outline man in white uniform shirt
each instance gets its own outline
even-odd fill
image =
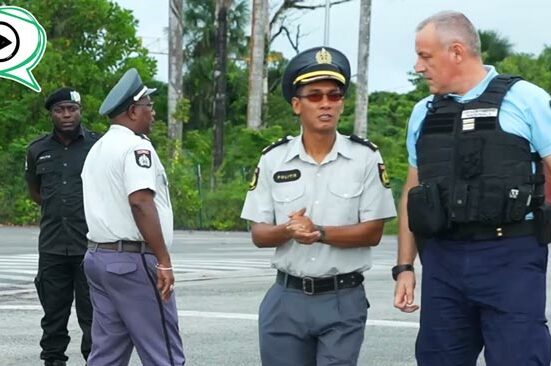
[[[127,365],[134,345],[144,366],[173,365],[184,365],[185,359],[178,327],[178,320],[174,292],[174,278],[168,249],[172,243],[173,233],[173,219],[166,174],[157,154],[146,135],[150,132],[155,113],[149,95],[155,91],[144,86],[136,70],[129,69],[110,92],[100,108],[100,114],[110,116],[111,127],[90,152],[85,162],[82,174],[85,215],[89,230],[88,234],[89,248],[84,260],[84,268],[89,282],[94,314],[92,329],[93,341],[91,354],[88,359],[88,366]]]
[[[276,281],[263,299],[259,312],[259,331],[261,359],[264,366],[331,366],[356,365],[364,334],[368,305],[363,285],[363,272],[371,267],[370,247],[378,244],[382,236],[384,221],[397,215],[382,158],[376,146],[368,141],[356,136],[343,136],[336,131],[350,77],[350,66],[346,57],[339,51],[328,47],[317,47],[302,52],[291,60],[284,73],[282,87],[284,98],[291,104],[293,111],[300,119],[303,134],[294,138],[285,138],[264,149],[240,217],[252,221],[252,240],[259,247],[277,247],[271,264],[278,270]]]

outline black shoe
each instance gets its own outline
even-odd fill
[[[66,361],[58,360],[50,361],[46,360],[44,363],[44,366],[66,366]]]

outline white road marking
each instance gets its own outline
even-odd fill
[[[258,314],[237,313],[217,312],[195,311],[178,311],[178,317],[197,318],[222,319],[237,320],[251,320],[258,321]],[[389,327],[396,328],[419,328],[418,323],[414,322],[410,322],[389,320],[376,320],[368,319],[367,326]],[[0,305],[0,310],[9,311],[43,311],[40,305]]]

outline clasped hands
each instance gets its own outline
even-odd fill
[[[305,215],[306,208],[303,208],[288,215],[289,221],[285,225],[287,231],[293,239],[299,243],[304,244],[311,244],[320,240],[322,234],[317,230],[316,226],[309,217]]]

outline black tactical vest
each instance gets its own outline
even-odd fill
[[[501,130],[498,116],[502,101],[511,86],[522,78],[508,75],[499,75],[492,80],[483,94],[476,99],[464,104],[457,102],[447,96],[435,96],[433,101],[428,103],[428,108],[416,146],[419,182],[437,187],[442,212],[445,216],[445,231],[451,232],[471,227],[495,227],[523,221],[525,216],[543,203],[543,186],[544,180],[539,155],[530,152],[530,144],[525,138]]]

